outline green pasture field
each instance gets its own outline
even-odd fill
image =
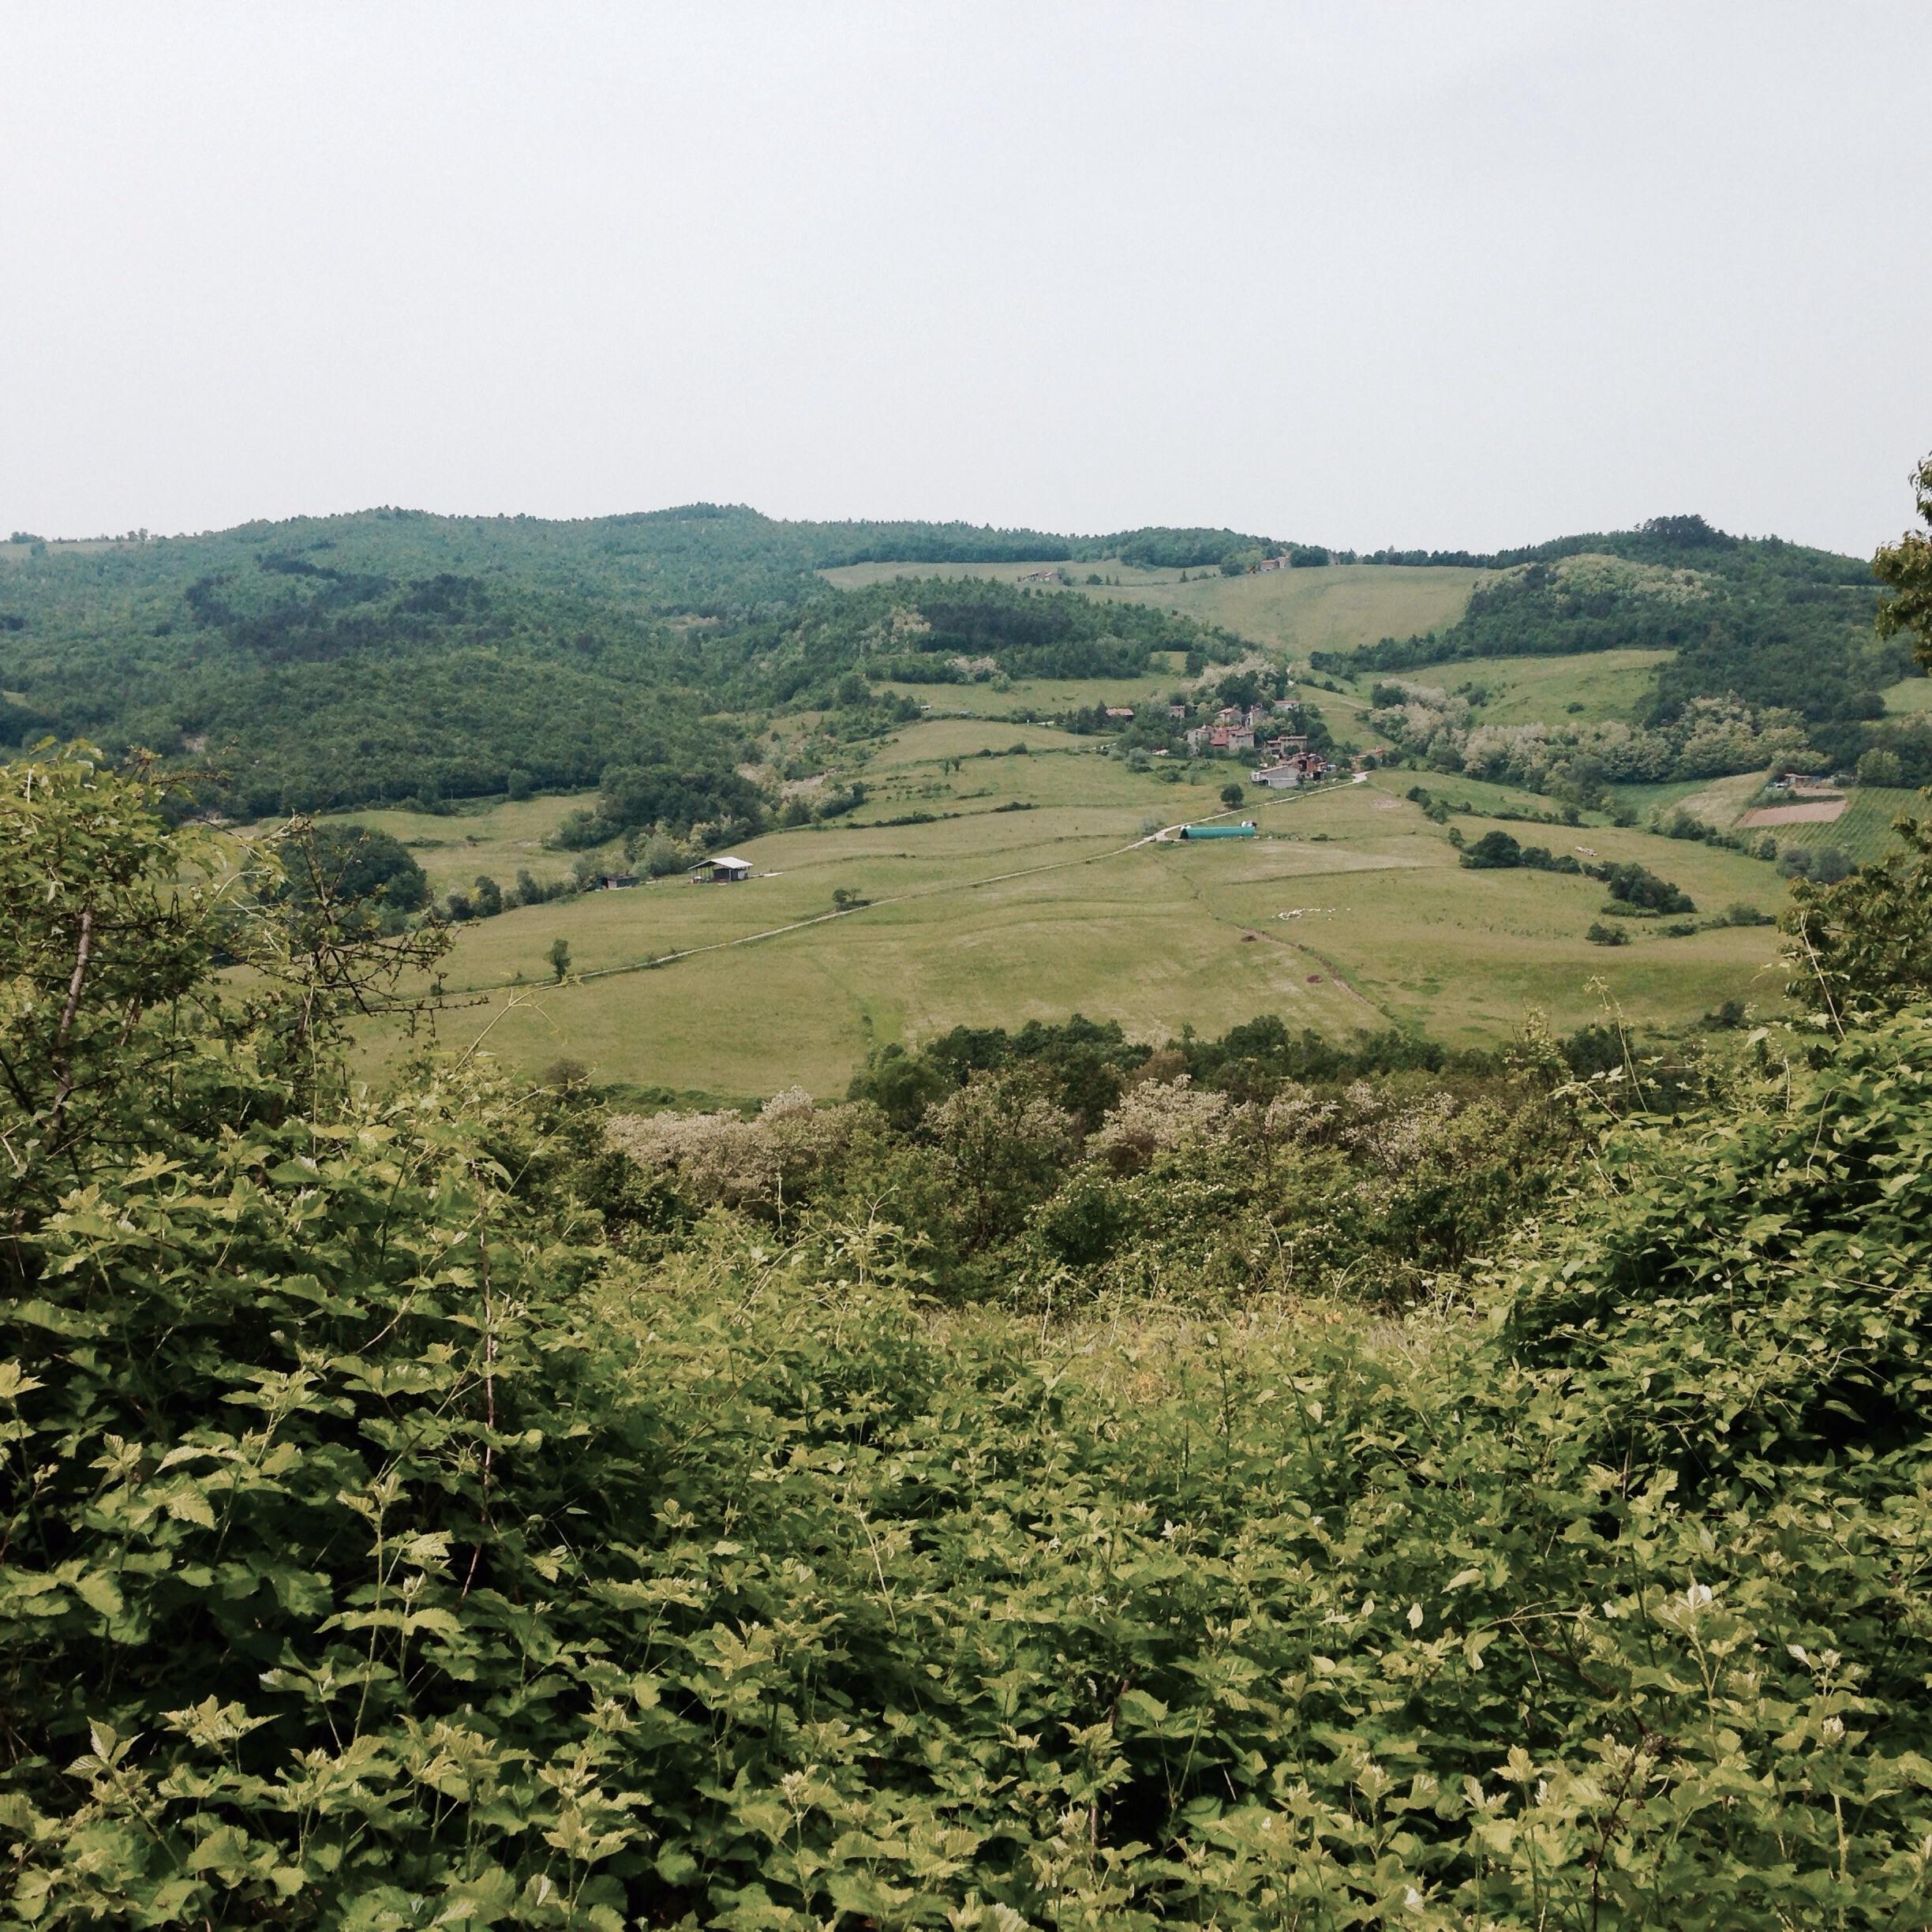
[[[1621,784],[1608,788],[1614,803],[1636,812],[1641,818],[1646,818],[1654,810],[1681,805],[1705,792],[1712,784],[1709,781],[1696,779],[1646,784]],[[1732,811],[1728,816],[1712,818],[1712,822],[1728,827],[1735,814]],[[1752,775],[1750,781],[1754,788],[1761,781],[1758,775]]]
[[[1261,828],[1254,842],[1142,843],[1148,829],[1213,815],[1233,767],[1196,762],[1174,784],[1096,752],[1092,740],[1035,732],[1039,749],[979,759],[973,721],[937,718],[903,727],[874,751],[863,773],[873,794],[861,812],[819,827],[772,833],[740,845],[757,873],[746,885],[695,887],[679,878],[515,911],[459,928],[443,972],[449,997],[436,1027],[444,1044],[485,1049],[529,1074],[569,1058],[608,1081],[748,1099],[793,1084],[836,1095],[874,1046],[925,1039],[958,1024],[1010,1026],[1080,1012],[1156,1042],[1188,1024],[1215,1032],[1265,1012],[1335,1035],[1396,1023],[1467,1043],[1506,1038],[1535,1006],[1563,1029],[1597,1018],[1608,1000],[1643,1025],[1683,1025],[1729,998],[1770,997],[1775,934],[1735,928],[1669,940],[1654,922],[1631,922],[1632,945],[1604,949],[1582,938],[1604,898],[1596,882],[1556,875],[1466,871],[1439,827],[1402,796],[1415,777],[1404,771],[1307,793],[1250,794],[1241,811]],[[1739,899],[1774,910],[1784,888],[1763,863],[1642,832],[1512,824],[1523,841],[1643,860],[1714,912]],[[1486,812],[1548,802],[1460,778],[1427,778],[1433,790]],[[570,942],[573,975],[554,986],[545,957],[554,938]],[[968,814],[897,827],[876,822],[912,810]],[[369,1039],[375,1058],[392,1061],[407,1045],[396,1035]],[[468,844],[426,855],[487,871]],[[1495,821],[1462,814],[1452,821],[1472,841]],[[871,902],[835,915],[836,889]],[[504,825],[504,840],[529,834],[534,818]],[[529,802],[560,814],[569,800]]]
[[[1657,797],[1654,804],[1677,808],[1720,829],[1735,829],[1741,815],[1761,794],[1764,784],[1762,773],[1746,773],[1709,780],[1698,780],[1674,786],[1642,788],[1645,792],[1676,796]]]
[[[1909,677],[1889,688],[1882,694],[1887,713],[1895,714],[1915,713],[1932,709],[1932,678],[1923,675]]]

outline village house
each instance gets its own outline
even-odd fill
[[[1168,713],[1170,719],[1177,721],[1185,721],[1189,715],[1189,707],[1185,702],[1176,701],[1169,703]]]
[[[693,883],[741,882],[751,878],[753,868],[751,862],[734,855],[724,855],[703,859],[689,869]]]
[[[1109,719],[1130,722],[1135,717],[1135,712],[1133,707],[1108,706],[1104,708],[1106,717]]]
[[[1022,582],[1061,582],[1063,579],[1063,572],[1057,567],[1047,567],[1023,573],[1017,581]]]
[[[1255,733],[1251,727],[1243,724],[1229,728],[1227,736],[1227,749],[1236,751],[1252,751],[1255,744]]]
[[[1204,724],[1189,729],[1185,735],[1185,740],[1190,754],[1199,754],[1204,746],[1208,744],[1211,739],[1214,728]]]

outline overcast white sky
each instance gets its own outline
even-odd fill
[[[1867,551],[1908,521],[1908,469],[1932,444],[1932,238],[1923,187],[1932,4],[830,4],[805,0],[215,4],[0,0],[0,531],[181,530],[376,504],[572,515],[724,500],[787,516],[927,516],[1078,530],[1200,522],[1349,545],[1495,546],[1693,509],[1727,526]]]

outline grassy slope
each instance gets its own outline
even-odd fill
[[[1492,573],[1472,569],[1346,565],[1224,578],[1215,575],[1174,582],[1086,590],[1090,596],[1154,604],[1233,631],[1264,646],[1303,656],[1312,650],[1349,652],[1388,636],[1410,637],[1453,623],[1461,615],[1473,587]]]
[[[1763,930],[1724,931],[1672,941],[1640,924],[1631,947],[1606,951],[1582,940],[1603,894],[1587,879],[1462,870],[1443,833],[1402,797],[1410,773],[1320,793],[1249,801],[1266,836],[1252,844],[1133,846],[1147,827],[1213,812],[1230,767],[1199,763],[1181,784],[1133,773],[1084,740],[1032,728],[1028,755],[972,756],[983,744],[1012,742],[1013,728],[947,719],[904,727],[871,761],[867,807],[831,828],[772,833],[743,847],[762,874],[745,886],[696,889],[677,880],[514,912],[460,930],[446,975],[451,989],[474,988],[440,1021],[444,1039],[465,1046],[489,1028],[490,1050],[533,1070],[565,1055],[590,1062],[601,1077],[722,1095],[758,1095],[796,1080],[821,1094],[838,1092],[869,1046],[968,1024],[1012,1025],[1078,1010],[1158,1039],[1190,1023],[1213,1032],[1264,1012],[1334,1032],[1398,1022],[1467,1041],[1506,1035],[1534,1005],[1568,1028],[1598,1015],[1605,990],[1639,1021],[1681,1024],[1730,996],[1753,994],[1776,940]],[[1638,832],[1516,826],[1518,837],[1642,860],[1679,882],[1708,910],[1742,899],[1774,908],[1783,888],[1762,863]],[[595,972],[689,947],[719,947],[658,968],[548,987],[543,955],[556,936],[569,939],[578,971]],[[862,912],[740,947],[726,942],[829,912],[837,886],[874,900]],[[1543,802],[1452,779],[1437,788],[1481,809]],[[968,814],[900,827],[876,822],[914,810]],[[468,845],[422,854],[470,877]],[[1455,821],[1473,840],[1489,822],[1466,816]],[[996,813],[1009,799],[1036,809]]]
[[[680,880],[508,914],[460,932],[447,979],[472,1002],[443,1016],[444,1037],[465,1044],[489,1027],[490,1049],[529,1069],[568,1054],[607,1078],[725,1095],[757,1095],[794,1081],[835,1094],[870,1046],[968,1024],[1009,1025],[1081,1011],[1158,1039],[1189,1024],[1212,1032],[1267,1010],[1328,1032],[1398,1023],[1466,1041],[1503,1036],[1535,1005],[1563,1028],[1597,1017],[1608,998],[1645,1024],[1684,1024],[1730,996],[1769,996],[1775,935],[1743,928],[1673,939],[1638,923],[1629,947],[1607,950],[1582,939],[1604,897],[1588,879],[1461,869],[1443,833],[1401,797],[1413,775],[1398,773],[1337,792],[1250,801],[1266,836],[1252,845],[1130,848],[1151,826],[1213,812],[1233,766],[1195,763],[1173,784],[1105,757],[1097,741],[1010,721],[1014,712],[1163,699],[1180,673],[1177,666],[1147,680],[907,688],[934,713],[874,747],[865,764],[867,805],[832,827],[774,833],[743,847],[762,874],[746,887],[695,889]],[[1339,650],[1451,621],[1481,572],[1355,567],[1195,582],[1103,566],[1133,582],[1087,593],[1137,597],[1224,624],[1273,650]],[[1657,653],[1458,664],[1455,680],[1486,684],[1496,721],[1627,713],[1641,698]],[[1764,863],[1641,831],[1512,826],[1519,837],[1642,862],[1681,884],[1707,912],[1742,899],[1773,910],[1784,887]],[[506,882],[567,802],[548,799],[464,821],[376,815],[403,836],[442,840],[417,852],[440,889],[490,870]],[[1484,811],[1548,802],[1462,780],[1431,780],[1436,789]],[[548,987],[543,955],[561,935],[586,978]],[[953,567],[919,573],[1017,577],[1026,564]],[[856,915],[828,919],[836,887],[874,901]],[[826,575],[856,584],[904,573],[870,564]],[[1366,689],[1316,698],[1339,715],[1363,703]],[[611,972],[689,948],[713,948],[650,970]],[[731,942],[806,920],[801,929],[743,945]],[[1490,822],[1465,815],[1455,822],[1473,840]],[[925,825],[883,824],[912,811],[936,814]]]
[[[1551,657],[1475,659],[1430,667],[1408,674],[1410,681],[1458,691],[1469,685],[1481,686],[1489,695],[1480,713],[1481,722],[1504,725],[1540,721],[1557,724],[1578,715],[1592,718],[1634,718],[1650,691],[1654,668],[1673,655],[1669,651],[1629,650]]]
[[[1181,665],[1142,677],[1107,680],[1016,680],[1003,691],[988,683],[951,685],[886,683],[879,688],[909,698],[939,713],[955,713],[982,717],[1009,717],[1028,712],[1051,715],[1073,709],[1090,709],[1097,703],[1136,706],[1166,702],[1171,692],[1191,683]]]
[[[388,832],[402,842],[424,870],[435,894],[470,888],[478,874],[491,876],[507,890],[522,869],[546,884],[568,876],[575,855],[545,849],[541,841],[570,811],[594,803],[593,794],[543,796],[515,803],[500,799],[476,803],[450,812],[433,814],[397,809],[369,809],[346,814],[350,822]]]

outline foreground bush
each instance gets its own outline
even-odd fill
[[[67,770],[37,799],[9,790],[0,880],[19,966],[6,1050],[32,1024],[91,1055],[86,1132],[55,1081],[0,1100],[6,1144],[45,1146],[57,1188],[15,1175],[0,1335],[0,1811],[6,1923],[320,1926],[1925,1926],[1932,1885],[1927,1317],[1932,1315],[1932,1024],[1892,1017],[1705,1118],[1621,1129],[1585,1186],[1524,1231],[1474,1301],[1376,1329],[1340,1305],[1210,1323],[1151,1313],[1056,1337],[989,1308],[941,1315],[885,1211],[792,1249],[724,1218],[655,1266],[612,1257],[582,1196],[604,1185],[577,1104],[519,1099],[453,1072],[388,1099],[316,1076],[313,994],[220,1000],[202,968],[243,943],[234,908],[182,907],[158,960],[221,1021],[185,1028],[144,995],[142,905],[165,906],[180,854],[119,781]],[[92,1025],[32,991],[74,960],[83,907],[124,942]],[[80,827],[100,865],[47,889]]]

